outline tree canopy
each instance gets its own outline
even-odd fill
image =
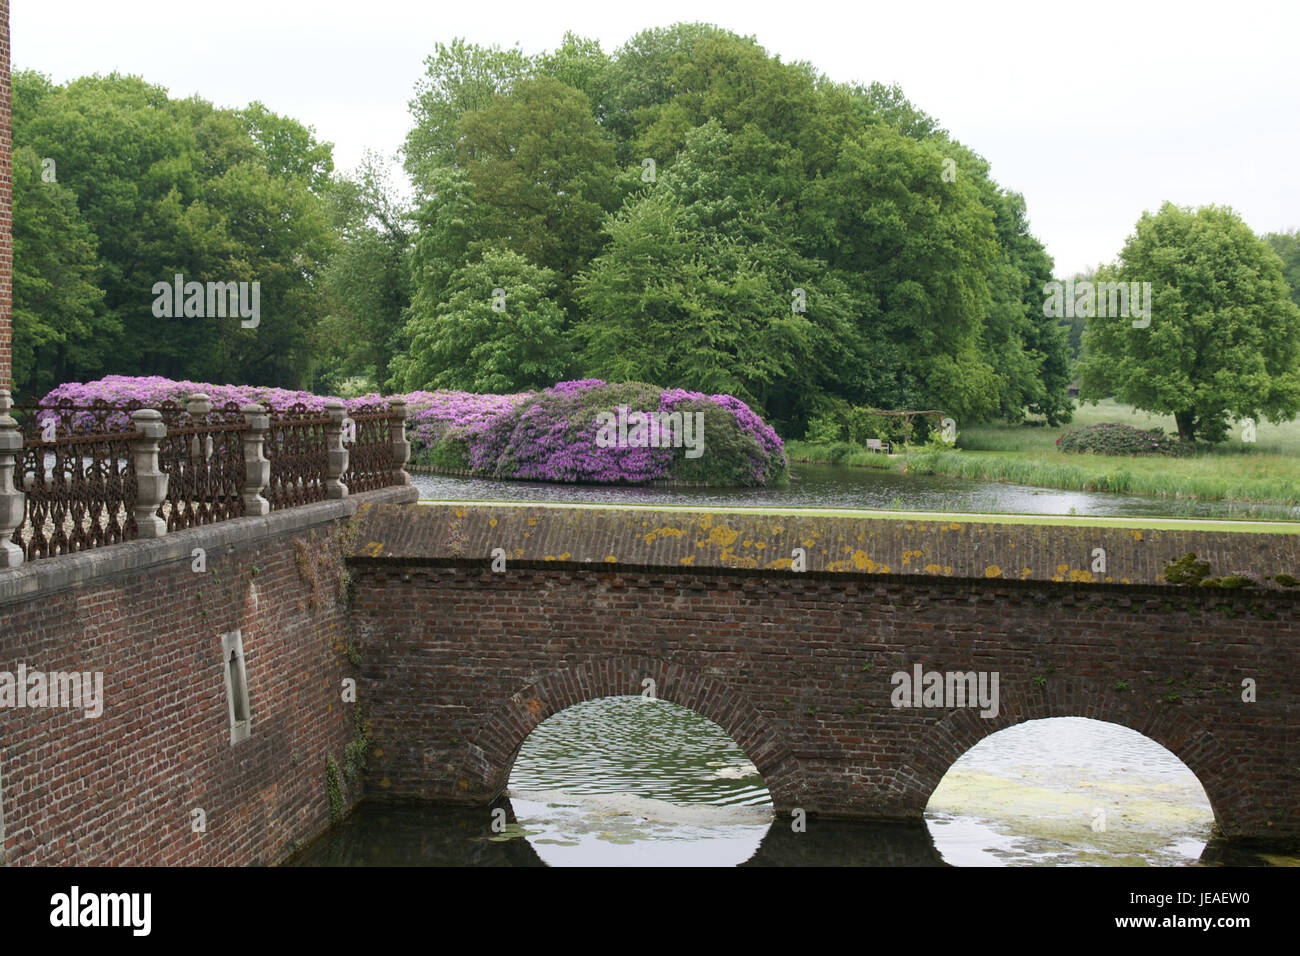
[[[577,374],[651,381],[694,390],[727,390],[755,404],[788,433],[799,434],[811,417],[834,403],[944,409],[961,418],[1042,414],[1053,422],[1069,419],[1069,352],[1066,331],[1042,314],[1041,289],[1052,263],[1028,227],[1023,198],[994,184],[986,162],[954,140],[895,87],[835,84],[807,63],[783,63],[751,39],[702,23],[643,31],[609,54],[594,41],[568,33],[558,50],[536,56],[458,41],[437,47],[418,90],[405,159],[417,187],[418,233],[413,240],[411,307],[403,340],[408,350],[428,346],[432,320],[448,327],[452,276],[493,248],[505,248],[553,274],[557,327]],[[401,382],[411,387],[449,380],[428,356],[409,355]]]
[[[1144,213],[1115,265],[1099,271],[1098,281],[1150,284],[1150,313],[1137,319],[1108,307],[1086,321],[1082,397],[1096,399],[1111,395],[1144,410],[1173,415],[1183,440],[1223,441],[1231,417],[1266,417],[1275,422],[1288,420],[1300,412],[1300,308],[1292,301],[1279,256],[1228,207],[1208,206],[1194,210],[1165,203],[1156,214]]]

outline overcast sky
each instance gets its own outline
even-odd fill
[[[567,30],[598,39],[608,52],[644,28],[702,20],[751,36],[784,61],[807,60],[835,80],[898,82],[910,100],[991,163],[995,180],[1026,197],[1033,232],[1043,241],[1062,275],[1114,258],[1140,214],[1170,200],[1181,205],[1225,204],[1234,207],[1257,233],[1300,228],[1300,1],[1181,0],[1177,2],[989,3],[914,0],[877,4],[858,0],[754,2],[683,0],[473,0],[451,3],[410,0],[229,0],[211,4],[169,0],[13,0],[10,10],[13,67],[37,69],[59,82],[97,72],[135,73],[181,97],[196,93],[220,106],[241,106],[255,99],[316,129],[318,137],[334,143],[337,168],[353,168],[366,148],[392,154],[401,144],[410,121],[407,103],[434,43],[461,36],[481,45],[520,46],[528,54],[555,48]]]

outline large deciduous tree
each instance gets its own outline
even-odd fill
[[[1222,441],[1226,436],[1229,417],[1266,417],[1277,423],[1292,418],[1300,409],[1300,308],[1290,299],[1281,260],[1230,208],[1209,206],[1194,210],[1165,203],[1157,214],[1144,213],[1114,266],[1100,271],[1099,281],[1151,284],[1151,315],[1134,318],[1108,306],[1086,322],[1082,398],[1095,400],[1110,395],[1144,410],[1174,415],[1182,440]]]
[[[92,281],[104,295],[93,347],[77,331],[75,309],[67,329],[84,347],[64,351],[54,370],[61,377],[86,378],[109,372],[300,387],[317,359],[317,326],[322,310],[314,276],[334,245],[321,197],[315,190],[331,170],[330,145],[317,143],[310,130],[255,103],[244,111],[221,110],[198,98],[172,100],[163,89],[131,76],[86,77],[61,86],[21,72],[15,78],[14,146],[52,160],[58,186],[75,198],[77,214],[86,231],[70,230],[68,255],[76,259],[79,241],[93,241],[97,257]],[[239,318],[156,316],[154,284],[172,281],[177,273],[190,282],[259,282],[259,324],[245,328]],[[33,258],[17,269],[39,269],[41,283],[59,282],[56,257]],[[18,203],[14,233],[30,235],[42,226],[22,219],[42,208],[37,202]],[[58,324],[59,317],[43,316],[45,323]]]

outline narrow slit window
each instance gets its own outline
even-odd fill
[[[249,700],[245,657],[242,645],[242,632],[238,630],[222,636],[222,651],[231,740],[231,744],[237,744],[251,735],[251,711]]]

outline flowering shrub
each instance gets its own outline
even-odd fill
[[[484,476],[557,482],[632,483],[669,479],[724,485],[761,485],[784,480],[787,466],[782,441],[770,427],[742,401],[731,396],[662,389],[642,383],[606,383],[596,378],[556,383],[551,389],[507,395],[417,391],[398,396],[406,401],[413,463],[445,469],[467,469]],[[280,409],[299,402],[311,410],[322,410],[331,398],[294,390],[175,381],[158,377],[109,376],[96,382],[64,384],[44,396],[43,403],[67,399],[87,405],[99,398],[118,406],[135,399],[148,408],[169,400],[181,403],[194,392],[207,393],[216,408],[231,400],[241,405],[266,402]],[[622,404],[632,411],[703,414],[704,454],[687,459],[685,447],[600,447],[596,441],[599,413],[615,411]],[[387,399],[374,393],[345,401],[349,410]],[[128,424],[124,413],[114,425]]]
[[[1121,423],[1102,423],[1095,425],[1071,430],[1058,437],[1056,444],[1061,451],[1072,452],[1087,452],[1116,455],[1158,455],[1175,456],[1187,453],[1188,449],[1174,436],[1168,436],[1159,428],[1146,431]]]

